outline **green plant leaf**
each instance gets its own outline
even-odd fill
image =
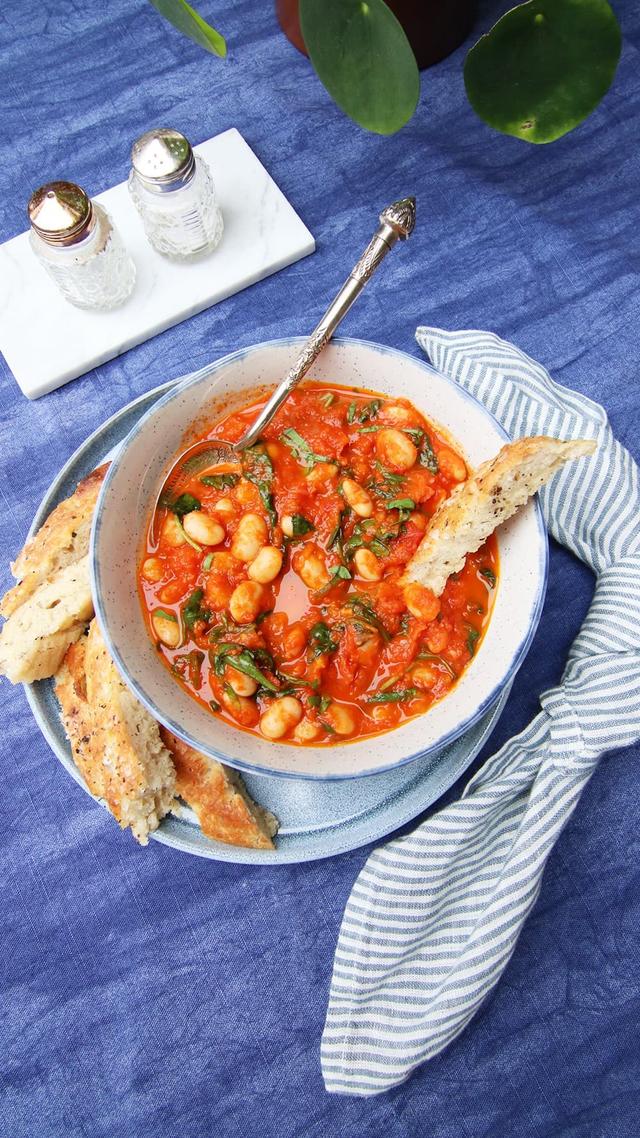
[[[166,19],[179,31],[205,50],[224,58],[227,53],[227,46],[224,37],[215,29],[203,20],[199,13],[184,0],[150,0],[150,2],[162,16]]]
[[[403,28],[383,0],[300,0],[300,20],[303,37],[316,73],[332,98],[342,110],[361,126],[372,132],[387,135],[397,132],[413,116],[419,97],[419,74],[416,60]]]
[[[467,95],[474,110],[487,124],[500,131],[532,143],[546,143],[556,140],[580,124],[595,108],[610,88],[621,51],[621,34],[616,18],[607,0],[530,0],[505,14],[467,55],[464,72]]]

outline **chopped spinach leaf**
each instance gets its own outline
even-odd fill
[[[224,675],[225,669],[228,666],[252,678],[262,687],[271,692],[279,691],[278,686],[264,674],[255,662],[256,652],[243,646],[231,642],[219,645],[218,651],[214,655],[213,664],[215,673],[220,676]]]
[[[389,509],[407,510],[411,511],[415,509],[415,501],[410,498],[398,498],[386,503],[386,508]]]
[[[340,564],[332,567],[329,569],[329,573],[332,578],[336,579],[351,580],[351,574],[345,566]]]
[[[364,406],[360,411],[357,417],[361,423],[365,423],[376,416],[382,404],[382,399],[374,399]]]
[[[449,662],[441,655],[425,651],[418,653],[416,659],[419,660],[431,661],[438,664],[446,670],[453,680],[457,678],[457,674]]]
[[[317,455],[312,449],[308,443],[293,427],[288,427],[280,437],[282,442],[290,449],[294,457],[306,467],[309,468],[320,462],[329,462],[330,460],[327,456]]]
[[[201,603],[204,591],[200,588],[193,591],[183,608],[182,613],[183,619],[187,628],[192,629],[197,621],[209,621],[211,617],[211,612],[203,607]]]
[[[496,575],[494,571],[489,567],[482,567],[479,571],[480,575],[486,580],[490,588],[493,589],[496,583]]]
[[[437,474],[439,469],[437,457],[433,449],[429,436],[425,433],[424,437],[421,444],[419,456],[419,463],[428,469],[432,474]]]
[[[244,476],[257,487],[261,499],[273,528],[277,522],[277,515],[271,490],[273,475],[273,466],[269,455],[259,443],[258,445],[246,449],[244,453]]]
[[[293,536],[301,536],[314,530],[314,525],[306,518],[300,514],[292,514],[292,530]]]
[[[189,493],[183,493],[176,499],[173,502],[169,507],[176,516],[180,519],[190,512],[201,509],[201,503],[196,497]]]
[[[339,645],[332,639],[330,627],[325,623],[321,621],[312,626],[309,633],[309,640],[312,650],[312,657],[316,657],[325,653],[335,652]]]
[[[367,702],[376,704],[387,703],[399,703],[414,698],[420,694],[420,690],[414,687],[396,691],[381,691],[372,696],[368,697]]]
[[[480,636],[480,632],[468,625],[466,645],[471,657],[475,656],[475,653],[477,642]]]
[[[207,486],[217,489],[234,488],[240,480],[240,474],[228,472],[215,475],[205,475],[200,478],[200,482]]]
[[[349,404],[347,412],[346,419],[348,424],[352,424],[355,418],[357,405],[355,401]]]
[[[209,704],[212,710],[216,712],[220,711],[220,706],[219,702],[214,699],[210,699]]]
[[[214,553],[208,553],[205,557],[202,563],[201,567],[204,572],[208,572],[211,568],[213,563]]]
[[[404,433],[408,435],[417,447],[419,448],[425,433],[421,428],[404,428]]]
[[[368,597],[356,594],[345,599],[345,607],[350,608],[354,616],[367,625],[377,630],[385,642],[388,642],[391,638],[389,633],[371,605]]]
[[[322,715],[328,708],[332,701],[330,697],[319,694],[310,695],[308,702],[310,706],[317,709]]]

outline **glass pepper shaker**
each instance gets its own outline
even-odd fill
[[[139,212],[149,241],[158,252],[174,260],[184,260],[210,252],[218,245],[223,233],[223,219],[216,200],[215,189],[208,165],[199,155],[195,155],[187,139],[180,132],[167,128],[157,128],[144,134],[133,144],[131,157],[132,167],[129,177],[129,192]]]
[[[42,186],[32,194],[28,204],[31,246],[38,259],[68,301],[79,308],[108,310],[122,304],[132,292],[136,275],[135,266],[104,207],[90,199],[82,188],[70,182],[56,181]]]

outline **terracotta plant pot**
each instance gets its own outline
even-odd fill
[[[471,29],[476,14],[477,0],[387,0],[388,5],[402,25],[414,51],[418,65],[421,69],[431,66],[447,56],[461,44]],[[298,0],[276,0],[276,11],[279,22],[287,38],[303,53],[307,54],[301,32],[298,11]]]

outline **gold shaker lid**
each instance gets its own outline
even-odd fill
[[[63,181],[55,181],[43,185],[32,193],[27,209],[30,225],[44,241],[52,245],[69,245],[81,240],[92,227],[93,215],[91,200],[82,188],[72,183]]]
[[[184,135],[172,128],[155,128],[140,136],[133,145],[131,155],[132,168],[148,189],[158,192],[177,189],[192,177],[195,162],[191,145]]]

